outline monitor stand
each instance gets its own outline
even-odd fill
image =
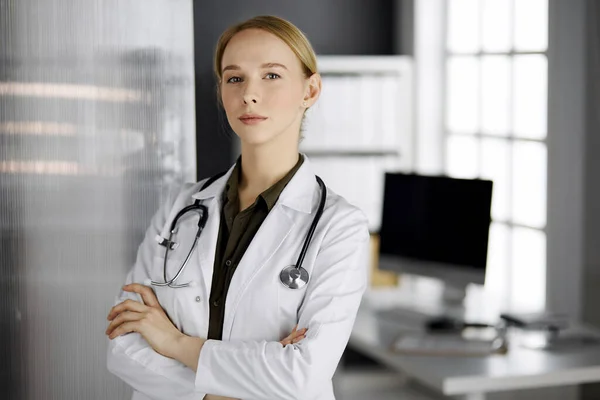
[[[458,287],[444,284],[442,296],[441,297],[442,307],[447,308],[464,308],[467,292],[466,287]]]
[[[459,321],[464,321],[468,315],[465,304],[467,291],[465,287],[452,286],[439,282],[429,287],[418,287],[421,285],[408,281],[404,277],[402,285],[393,295],[393,300],[384,307],[376,311],[378,317],[392,324],[397,324],[409,326],[420,329],[427,327],[430,323],[444,319]]]

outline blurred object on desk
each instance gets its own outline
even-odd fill
[[[396,272],[380,270],[379,267],[379,244],[380,242],[378,234],[373,233],[370,237],[371,237],[370,244],[371,242],[371,287],[383,287],[398,286],[399,282],[399,276]]]
[[[566,329],[569,325],[568,317],[566,315],[562,314],[546,312],[524,313],[513,313],[507,312],[500,315],[500,316],[508,325],[527,330],[542,330],[557,331],[562,329]]]
[[[496,326],[491,324],[482,322],[467,322],[461,319],[453,318],[446,316],[440,316],[438,317],[431,318],[426,322],[426,327],[429,332],[448,333],[459,333],[466,329],[482,329],[493,328]]]
[[[537,350],[542,350],[554,352],[581,350],[600,347],[600,333],[580,329],[571,329],[563,331],[550,331],[546,330],[534,331],[525,331],[519,332],[519,345],[525,348]]]
[[[467,339],[460,335],[448,334],[404,334],[399,336],[390,349],[396,353],[410,355],[437,356],[460,356],[458,357],[486,356],[494,354],[506,354],[508,350],[507,340],[503,337],[497,336],[492,339]]]

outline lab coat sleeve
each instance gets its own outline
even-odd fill
[[[311,280],[307,286],[307,291],[299,312],[298,328],[308,327],[307,337],[297,344],[283,347],[279,342],[259,341],[206,341],[201,351],[195,380],[197,389],[203,392],[243,399],[313,399],[323,392],[331,380],[348,341],[368,279],[369,235],[366,217],[359,209],[352,208],[350,212],[340,213],[325,235],[314,265]]]
[[[163,356],[154,351],[142,336],[137,333],[129,333],[109,341],[107,360],[108,370],[128,384],[135,390],[142,393],[152,399],[159,400],[184,399],[188,400],[197,399],[202,400],[205,394],[197,391],[194,384],[195,375],[193,371],[178,361]],[[142,242],[138,250],[136,261],[132,269],[127,275],[125,284],[134,283],[143,283],[149,278],[156,245],[155,237],[161,230],[165,224],[178,190],[170,190],[165,203],[154,216]],[[138,301],[142,300],[137,294],[122,291],[115,302],[117,304],[129,298]]]

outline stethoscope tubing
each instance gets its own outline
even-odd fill
[[[180,277],[189,261],[197,245],[200,236],[208,219],[208,211],[207,207],[201,204],[198,199],[193,204],[185,207],[177,213],[172,222],[170,228],[169,238],[165,242],[165,256],[163,262],[163,274],[164,282],[151,281],[151,285],[162,287],[181,288],[190,286],[190,283],[178,284],[173,283]],[[168,253],[172,244],[171,240],[175,230],[178,220],[184,215],[192,210],[199,214],[198,228],[192,245],[184,261],[178,271],[172,279],[167,279],[167,265]],[[297,277],[306,276],[305,280],[302,285],[296,288],[302,287],[308,282],[309,278],[308,272],[301,267],[305,257],[313,235],[317,225],[323,213],[327,194],[326,186],[320,177],[316,176],[316,179],[322,191],[318,209],[305,239],[297,261],[294,267],[298,272]],[[200,191],[204,190],[208,186],[225,173],[221,173],[207,181],[202,187]],[[293,288],[292,286],[281,281],[287,288]],[[284,267],[282,274],[286,269]]]
[[[319,206],[316,214],[311,225],[295,266],[296,269],[300,270],[302,264],[313,236],[314,232],[323,212],[325,204],[327,194],[325,185],[320,177],[316,176],[316,179],[322,191]]]

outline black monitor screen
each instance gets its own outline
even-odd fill
[[[380,234],[380,253],[401,256],[419,260],[437,262],[465,267],[485,270],[488,244],[492,190],[492,181],[477,179],[473,180],[422,176],[412,174],[386,173],[385,180],[382,218]]]

